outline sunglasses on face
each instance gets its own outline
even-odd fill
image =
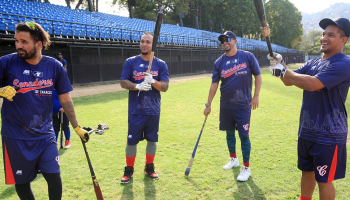
[[[41,42],[42,40],[42,35],[41,35],[39,30],[35,25],[35,24],[29,21],[26,21],[25,23],[31,30],[35,31],[35,32],[38,37]]]
[[[228,37],[223,37],[221,40],[221,44],[224,44],[224,42],[228,42],[232,41],[232,38]]]

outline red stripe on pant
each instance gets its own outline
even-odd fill
[[[6,146],[6,144],[4,144],[4,148],[5,162],[5,179],[6,179],[5,181],[7,185],[11,185],[16,184],[13,174],[13,172],[10,162],[7,151]]]
[[[331,164],[328,178],[327,182],[331,182],[334,181],[335,173],[337,166],[337,161],[338,145],[336,145],[336,146],[333,157],[332,164]]]

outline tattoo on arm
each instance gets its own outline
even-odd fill
[[[161,83],[161,88],[163,92],[166,92],[168,89],[169,83],[166,81],[160,81]]]
[[[134,90],[134,83],[133,83],[130,81],[126,79],[122,79],[124,80],[120,80],[120,84],[122,88],[130,90]]]

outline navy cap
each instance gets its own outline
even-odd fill
[[[62,53],[58,53],[57,55],[62,55]]]
[[[233,32],[229,31],[226,31],[224,34],[219,36],[218,39],[220,42],[222,39],[222,38],[227,36],[228,37],[236,40],[236,36]]]
[[[346,37],[348,37],[349,39],[350,33],[350,23],[349,19],[343,18],[338,18],[334,20],[328,19],[330,18],[324,18],[326,19],[322,19],[319,23],[319,26],[323,29],[324,29],[329,25],[335,25],[342,29],[345,33]]]

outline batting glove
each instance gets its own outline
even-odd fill
[[[274,66],[270,66],[270,71],[271,75],[278,77],[282,77],[283,78],[287,70],[287,68],[285,68],[282,64],[278,63]]]
[[[144,71],[145,77],[145,81],[149,84],[155,83],[155,79],[154,81],[152,74],[145,72]]]
[[[5,98],[9,100],[9,101],[13,101],[12,97],[13,98],[16,94],[16,90],[12,87],[10,86],[6,86],[2,88],[0,88],[0,96]]]
[[[137,84],[135,88],[141,91],[149,91],[151,89],[151,85],[149,84],[145,81],[140,84]]]
[[[85,143],[88,142],[89,138],[89,136],[88,131],[87,131],[83,129],[78,125],[78,126],[74,128],[75,131],[81,138]]]
[[[276,65],[276,64],[280,64],[283,62],[283,58],[282,55],[275,52],[273,52],[273,57],[271,57],[269,53],[267,56],[267,57],[270,61],[270,66],[272,66],[272,67]]]

